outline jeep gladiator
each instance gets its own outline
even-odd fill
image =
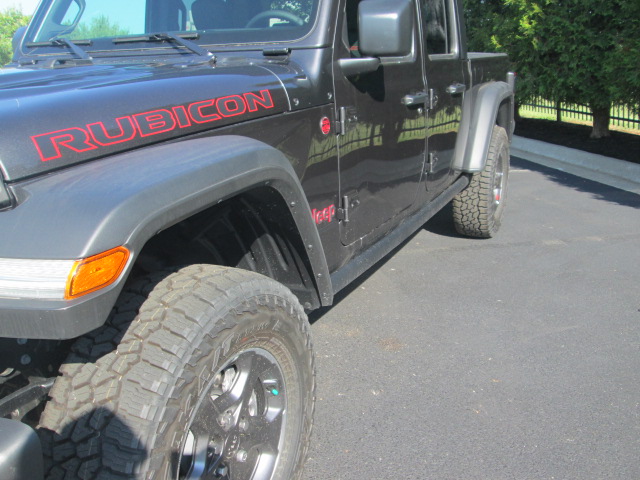
[[[29,25],[14,35],[14,59],[0,74],[0,480],[77,479],[299,479],[309,445],[315,394],[314,360],[307,312],[332,303],[335,294],[407,239],[444,206],[452,202],[453,222],[459,234],[487,238],[498,232],[505,205],[513,115],[514,78],[505,55],[467,52],[460,0],[42,0]]]

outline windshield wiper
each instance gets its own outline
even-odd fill
[[[93,59],[89,54],[70,39],[61,37],[62,38],[56,38],[48,41],[40,42],[29,42],[24,45],[29,48],[52,46],[61,46],[66,47],[71,50],[73,54],[77,56],[81,60],[83,64],[93,64]],[[84,45],[91,45],[91,41],[80,41]]]
[[[151,42],[170,41],[174,42],[196,54],[203,57],[214,58],[214,55],[210,52],[196,43],[187,39],[190,38],[196,39],[200,36],[196,33],[194,34],[178,35],[168,32],[159,32],[144,35],[127,37],[114,38],[113,43]]]

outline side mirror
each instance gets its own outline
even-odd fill
[[[359,5],[358,11],[359,27],[359,48],[363,55],[375,57],[401,57],[411,54],[413,42],[414,8],[412,0],[362,0]]]
[[[12,45],[13,55],[14,61],[18,55],[18,50],[25,34],[28,26],[22,26],[17,29],[12,38]]]
[[[404,57],[411,53],[413,44],[414,24],[414,6],[412,0],[362,0],[358,7],[358,38],[359,50],[364,58],[347,58],[338,60],[341,70],[348,77],[376,71],[381,64],[380,57]]]

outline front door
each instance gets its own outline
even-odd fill
[[[414,25],[414,51],[410,56],[385,60],[376,72],[347,77],[335,63],[335,99],[337,119],[342,119],[342,128],[338,141],[339,154],[341,214],[341,241],[347,246],[381,227],[399,215],[415,201],[425,163],[426,137],[424,105],[405,106],[402,101],[405,96],[418,94],[425,91],[422,57],[417,25]],[[346,0],[346,15],[339,15],[338,37],[334,60],[358,56],[357,7],[360,0]]]

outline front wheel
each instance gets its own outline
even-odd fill
[[[79,340],[79,346],[62,369],[41,420],[50,479],[92,478],[109,479],[191,479],[266,480],[299,478],[308,448],[314,402],[314,369],[309,327],[303,309],[289,290],[272,280],[252,272],[213,266],[194,265],[171,274],[153,288],[130,324],[118,319],[118,312],[104,331]],[[103,355],[104,338],[110,335],[119,340],[117,349]],[[93,357],[78,363],[78,351],[93,352]]]
[[[458,233],[471,237],[488,238],[495,236],[500,227],[506,200],[510,156],[508,136],[504,128],[494,125],[485,167],[481,172],[474,174],[468,187],[453,199],[453,217],[455,227]]]

